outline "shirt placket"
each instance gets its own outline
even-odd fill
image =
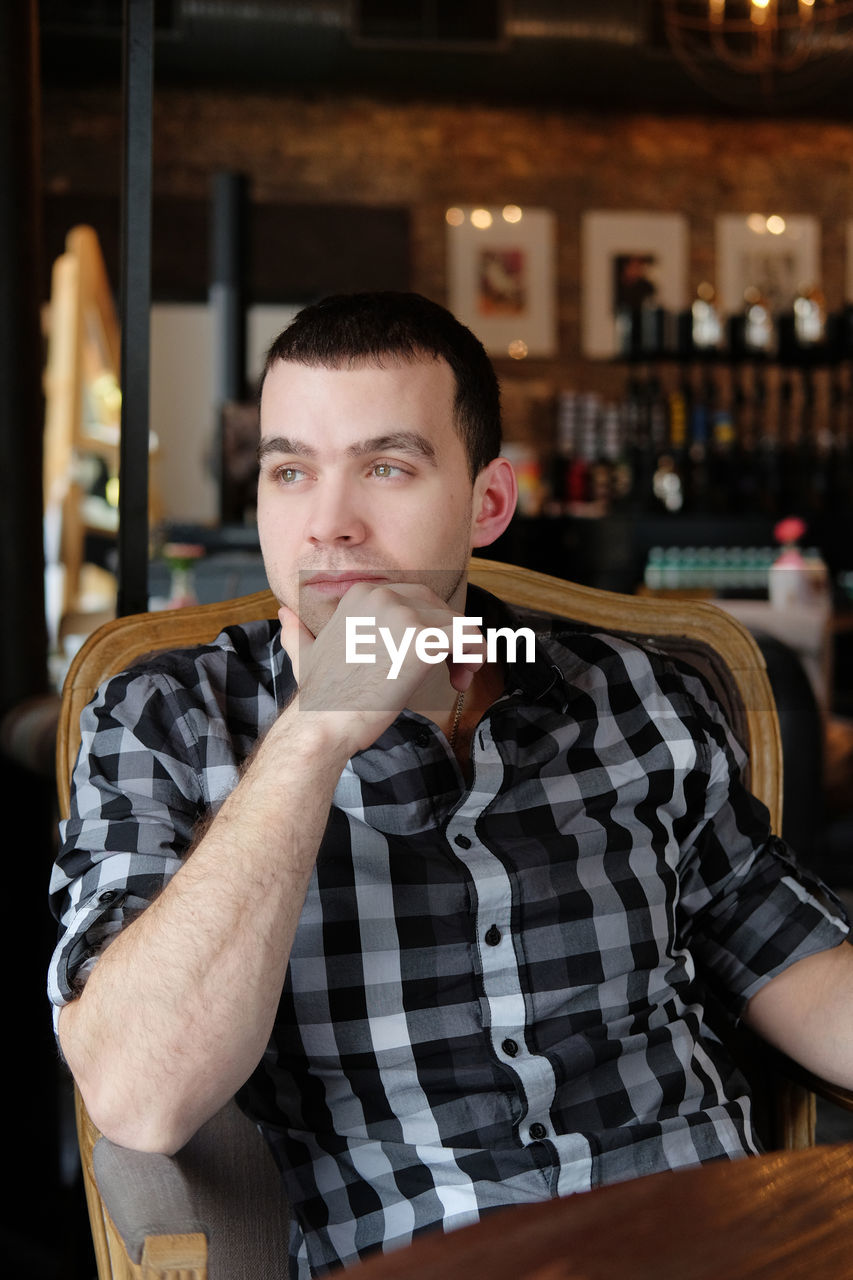
[[[527,1007],[520,969],[521,944],[513,935],[513,883],[504,863],[477,836],[477,820],[495,799],[504,780],[504,766],[487,721],[479,725],[472,744],[474,779],[470,790],[449,821],[445,835],[454,853],[465,866],[472,880],[478,960],[482,979],[484,1019],[494,1055],[513,1075],[521,1103],[520,1140],[528,1144],[555,1137],[550,1114],[556,1085],[553,1069],[546,1056],[529,1051],[527,1029]]]

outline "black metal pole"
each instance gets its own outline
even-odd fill
[[[153,103],[154,0],[124,0],[124,149],[122,195],[122,253],[120,294],[122,410],[121,414],[117,610],[119,616],[147,610],[148,604],[148,492],[151,263],[151,212]]]
[[[228,402],[241,400],[245,397],[246,367],[246,312],[244,268],[245,255],[246,179],[239,173],[224,171],[214,174],[211,227],[211,263],[209,299],[214,321],[215,404],[218,409]]]
[[[47,640],[45,623],[42,506],[42,445],[44,413],[41,384],[43,354],[39,311],[41,270],[40,99],[37,4],[33,0],[0,6],[0,269],[0,558],[0,597],[3,607],[3,622],[0,626],[0,714],[26,696],[40,693],[47,688]]]
[[[213,401],[215,418],[217,479],[219,494],[219,516],[222,524],[240,520],[241,514],[235,507],[232,478],[229,473],[228,454],[228,405],[244,400],[246,391],[246,314],[244,285],[246,202],[246,182],[243,174],[227,171],[215,173],[212,186],[209,301],[214,333],[213,349],[214,365]]]
[[[44,601],[42,446],[44,422],[42,333],[39,314],[42,297],[41,104],[37,0],[0,4],[0,562],[0,717],[25,709],[18,725],[45,726],[45,742],[49,749],[51,720],[27,717],[28,704],[48,710],[48,651]],[[46,890],[54,840],[54,785],[48,773],[49,751],[43,767],[30,767],[29,759],[40,754],[30,741],[39,734],[24,732],[20,750],[4,738],[0,764],[0,795],[6,815],[17,814],[26,832],[24,856],[7,859],[6,892],[10,901],[28,904],[7,941],[15,958],[15,976],[4,991],[4,1024],[14,1028],[15,1051],[4,1055],[2,1079],[4,1097],[38,1099],[36,1106],[11,1105],[4,1116],[4,1138],[10,1150],[26,1151],[26,1159],[5,1188],[0,1209],[0,1250],[13,1274],[26,1274],[36,1256],[70,1276],[69,1257],[60,1258],[65,1195],[61,1184],[59,1131],[61,1078],[45,994],[45,973],[56,935],[47,907]]]

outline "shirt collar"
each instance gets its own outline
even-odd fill
[[[502,659],[505,677],[505,692],[508,697],[519,693],[536,702],[546,702],[563,709],[567,704],[569,691],[564,675],[542,643],[542,639],[562,629],[564,625],[547,614],[510,606],[493,594],[473,584],[469,584],[467,589],[466,616],[482,618],[483,629],[530,627],[536,637],[534,662],[527,662],[525,645],[517,645],[514,661],[507,656]],[[279,710],[284,707],[293,690],[293,674],[291,660],[282,645],[280,625],[270,622],[271,634],[268,652],[271,677]]]
[[[492,594],[473,584],[469,584],[466,605],[466,615],[482,617],[484,629],[506,627],[513,629],[528,627],[535,633],[534,662],[527,662],[525,645],[517,645],[515,660],[502,659],[505,678],[505,696],[511,697],[519,693],[534,701],[565,709],[568,699],[568,688],[562,672],[544,646],[541,640],[568,624],[560,623],[548,614],[510,606]]]

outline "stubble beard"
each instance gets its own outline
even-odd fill
[[[357,572],[362,569],[365,574],[381,576],[384,586],[396,583],[415,583],[425,586],[446,603],[453,601],[456,608],[464,609],[464,595],[460,601],[455,599],[467,577],[467,562],[460,568],[437,570],[404,570],[397,567],[387,566],[349,564],[345,565],[300,570],[298,574],[299,586],[287,592],[284,602],[297,613],[304,626],[316,637],[333,616],[339,604],[339,598],[320,599],[312,595],[310,588],[303,585],[305,580],[321,572]],[[282,595],[276,591],[277,596],[281,601]]]

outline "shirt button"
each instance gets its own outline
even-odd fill
[[[483,937],[487,945],[492,946],[496,946],[500,943],[502,935],[496,924],[492,924]]]
[[[465,849],[470,848],[472,843],[471,839],[464,835],[461,834],[454,837],[454,843],[459,847]]]
[[[425,727],[421,727],[415,732],[414,739],[416,745],[422,748],[429,746],[432,738],[432,735],[429,729]]]
[[[508,1038],[503,1041],[502,1046],[503,1051],[510,1057],[515,1057],[519,1051],[519,1047],[517,1042],[510,1038]]]
[[[531,1140],[538,1141],[544,1139],[547,1135],[547,1129],[543,1124],[536,1122],[530,1126],[529,1135]]]
[[[98,902],[103,905],[107,905],[113,902],[120,896],[118,890],[107,890],[98,895]]]

